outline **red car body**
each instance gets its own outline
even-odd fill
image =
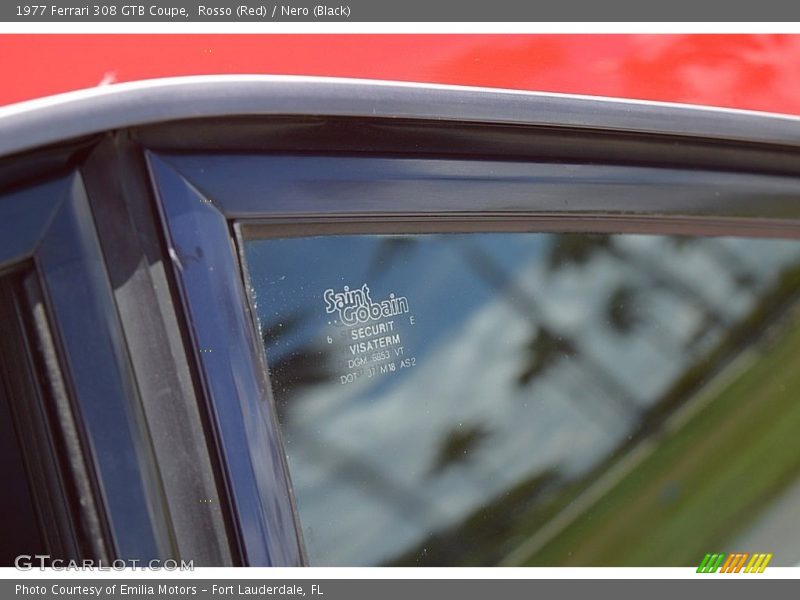
[[[103,84],[169,76],[234,73],[316,75],[494,87],[686,103],[793,114],[800,114],[800,36],[796,35],[420,35],[143,35],[0,35],[0,81],[0,105]]]

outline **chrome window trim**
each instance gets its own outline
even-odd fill
[[[800,143],[800,118],[788,115],[669,103],[495,89],[332,78],[252,75],[221,75],[155,79],[87,89],[16,104],[0,108],[0,157],[75,138],[112,130],[175,120],[224,116],[314,115],[402,119],[412,119],[530,125],[561,128],[644,133],[798,147]]]

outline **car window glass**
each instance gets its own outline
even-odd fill
[[[0,538],[0,566],[13,566],[17,555],[43,554],[54,549],[48,547],[42,534],[40,511],[42,507],[31,484],[34,468],[31,463],[31,440],[25,438],[31,434],[23,423],[32,420],[38,399],[26,383],[33,374],[28,364],[25,334],[20,325],[14,285],[9,281],[13,277],[5,276],[0,279],[0,369],[0,476],[4,484],[0,500],[0,515],[2,531]]]
[[[246,237],[244,256],[310,562],[316,565],[696,565],[706,551],[750,549],[775,552],[775,565],[800,562],[800,475],[800,327],[796,305],[800,288],[800,243],[791,240],[638,235],[519,233],[331,235],[288,238]]]

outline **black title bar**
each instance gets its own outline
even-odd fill
[[[783,0],[762,0],[756,3],[725,0],[674,0],[668,2],[643,2],[639,0],[569,0],[530,2],[515,0],[388,0],[287,0],[269,3],[256,0],[233,2],[222,0],[149,0],[143,2],[110,0],[91,1],[69,0],[49,1],[33,0],[29,2],[13,2],[0,4],[0,22],[174,22],[455,22],[756,22],[783,22],[800,20],[800,4]]]

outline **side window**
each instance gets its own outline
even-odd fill
[[[0,361],[0,475],[4,484],[4,492],[0,497],[0,515],[3,534],[0,538],[0,566],[11,566],[21,552],[28,554],[45,554],[48,550],[42,534],[45,523],[37,512],[37,507],[44,507],[45,501],[39,502],[35,499],[31,476],[36,472],[33,433],[26,424],[35,418],[36,408],[39,404],[31,355],[22,317],[18,309],[19,291],[14,278],[7,276],[0,280],[0,355],[4,360]]]
[[[26,560],[37,554],[56,559],[96,558],[101,553],[97,532],[91,522],[97,519],[87,470],[79,445],[76,424],[69,408],[62,370],[58,363],[52,330],[44,305],[42,289],[32,261],[23,261],[7,270],[0,278],[0,434],[2,438],[2,476],[6,491],[0,500],[0,516],[4,533],[0,547],[0,564],[11,567],[18,556]]]
[[[316,565],[692,565],[710,550],[752,548],[775,553],[775,565],[800,562],[797,489],[800,484],[800,377],[800,331],[796,304],[800,288],[800,242],[794,240],[625,234],[541,233],[358,234],[278,238],[280,228],[243,227],[243,253],[310,562]]]

